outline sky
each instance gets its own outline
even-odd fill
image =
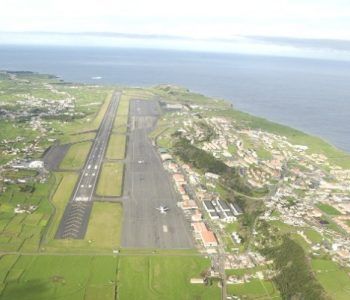
[[[227,47],[226,42],[239,48],[238,44],[247,50],[252,41],[262,52],[270,52],[273,45],[275,51],[289,51],[293,49],[297,51],[302,47],[308,51],[310,47],[298,42],[294,43],[293,39],[343,40],[350,41],[350,0],[344,0],[200,0],[178,0],[174,1],[154,0],[97,0],[1,0],[0,19],[0,43],[5,40],[14,41],[43,42],[44,38],[37,35],[25,36],[23,32],[55,32],[61,35],[52,35],[48,40],[45,36],[46,42],[64,43],[77,42],[77,38],[68,35],[63,37],[63,33],[97,33],[121,33],[130,35],[126,44],[135,43],[135,34],[150,36],[161,36],[159,43],[168,47],[176,46],[173,37],[182,37],[183,47],[193,47],[193,41],[197,41],[197,48],[202,47],[204,42],[212,41],[216,43],[215,49]],[[121,37],[105,37],[99,38],[99,43],[105,44],[122,43]],[[92,38],[91,34],[83,39],[90,42]],[[170,41],[164,42],[166,36],[170,37]],[[335,47],[325,45],[328,50]],[[344,52],[344,49],[335,49],[337,51]],[[287,41],[280,38],[289,38]],[[8,33],[17,33],[12,35]]]

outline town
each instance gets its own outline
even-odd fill
[[[225,253],[224,265],[227,270],[249,268],[253,269],[259,267],[256,272],[244,277],[230,276],[227,281],[229,284],[247,282],[258,277],[269,279],[274,274],[269,270],[261,271],[261,265],[272,263],[260,254],[263,238],[259,238],[259,219],[289,232],[315,257],[327,255],[344,267],[349,267],[350,249],[350,171],[330,162],[325,155],[309,151],[308,146],[291,143],[285,136],[250,128],[227,117],[211,116],[206,106],[194,105],[169,104],[167,113],[160,122],[166,129],[154,139],[161,146],[159,150],[164,166],[172,176],[175,187],[181,197],[179,203],[191,225],[200,250],[209,253]],[[256,197],[263,200],[265,210],[258,216],[258,220],[251,229],[252,235],[241,237],[239,221],[242,210],[232,196],[229,203],[220,189],[220,174],[199,171],[172,154],[175,133],[180,133],[190,144],[208,153],[228,166],[237,168],[241,175],[252,188],[259,189],[267,188],[266,195]]]

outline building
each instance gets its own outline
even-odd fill
[[[216,212],[215,208],[212,202],[213,201],[208,200],[204,200],[206,201],[203,201],[203,204],[205,209],[208,213],[211,212]]]
[[[170,154],[166,153],[160,155],[163,162],[164,161],[172,160],[172,156]]]
[[[227,212],[231,211],[230,207],[226,201],[222,200],[217,200],[217,204],[222,211]]]
[[[197,223],[192,223],[192,227],[194,228],[195,233],[197,233],[201,239],[201,240],[203,244],[206,248],[214,247],[218,246],[218,242],[213,232],[209,230],[208,229],[206,225],[202,222],[195,222]]]

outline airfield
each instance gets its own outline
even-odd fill
[[[147,135],[153,130],[159,115],[159,108],[157,101],[131,100],[130,105],[129,136],[127,149],[126,168],[124,184],[123,203],[124,216],[123,221],[121,246],[127,248],[152,248],[175,249],[190,248],[193,246],[191,236],[185,222],[182,212],[176,205],[176,195],[171,184],[169,176],[163,168],[160,158]],[[166,206],[170,210],[165,214],[160,213],[156,208],[160,206]]]
[[[108,143],[119,102],[120,97],[120,93],[115,93],[113,96],[108,108],[103,119],[85,164],[81,172],[71,200],[66,207],[65,211],[56,235],[56,239],[66,239],[70,238],[75,239],[83,239],[86,233],[93,202],[93,197],[98,178]]]
[[[70,200],[67,205],[55,236],[56,239],[84,239],[86,234],[94,201],[98,199],[104,201],[114,201],[122,204],[123,210],[121,242],[120,247],[125,248],[168,249],[188,249],[193,248],[193,242],[189,227],[186,223],[182,212],[177,206],[177,195],[174,190],[169,175],[164,169],[159,156],[148,135],[155,127],[161,111],[158,101],[132,99],[128,101],[129,109],[126,155],[124,159],[115,160],[107,160],[107,149],[109,140],[112,133],[114,119],[119,117],[117,111],[120,100],[120,93],[115,93],[103,119],[84,165],[79,174],[79,178],[76,184]],[[103,178],[102,165],[107,166],[106,160],[112,161],[111,166],[124,163],[125,167],[124,174],[124,179],[121,185],[122,193],[120,197],[106,196],[98,196],[100,180],[109,180],[109,186],[112,178]],[[163,206],[169,209],[166,213],[162,213],[156,208]]]

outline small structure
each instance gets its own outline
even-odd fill
[[[205,282],[203,278],[191,278],[190,281],[191,284],[204,284]]]
[[[33,169],[40,169],[44,167],[44,162],[42,161],[33,161],[28,164],[28,168]]]

